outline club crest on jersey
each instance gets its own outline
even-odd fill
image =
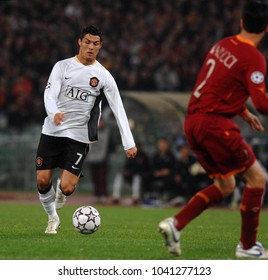
[[[263,82],[264,81],[264,77],[263,73],[262,73],[258,71],[254,71],[251,75],[251,81],[256,84],[259,84]]]
[[[97,77],[92,77],[90,80],[89,85],[92,87],[97,87],[99,83],[99,81]]]

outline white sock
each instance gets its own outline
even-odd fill
[[[42,194],[38,192],[39,196],[39,199],[45,211],[48,215],[49,219],[59,219],[58,215],[56,211],[55,198],[55,191],[52,185],[51,188],[46,194]]]

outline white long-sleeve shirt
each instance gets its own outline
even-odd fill
[[[136,146],[129,126],[128,121],[118,88],[114,79],[108,70],[101,65],[98,61],[91,65],[85,66],[74,57],[63,60],[59,61],[55,64],[49,77],[47,85],[44,94],[44,102],[47,115],[43,124],[42,133],[48,135],[59,137],[67,137],[83,143],[93,142],[98,140],[97,132],[98,130],[98,124],[101,114],[101,105],[102,95],[104,94],[113,113],[120,131],[123,146],[125,150],[129,149]],[[55,114],[60,112],[64,114],[65,118],[61,125],[56,126],[53,121]]]

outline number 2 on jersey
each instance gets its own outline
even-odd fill
[[[205,64],[208,66],[209,66],[207,73],[203,81],[198,85],[193,93],[193,95],[197,98],[198,98],[202,95],[201,94],[200,90],[202,89],[213,72],[216,64],[216,61],[213,59],[208,59],[207,63]]]

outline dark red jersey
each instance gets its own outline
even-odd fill
[[[190,99],[188,110],[188,114],[199,113],[212,113],[228,117],[232,117],[243,112],[245,103],[250,96],[256,109],[263,114],[268,115],[268,99],[266,93],[265,79],[266,71],[266,61],[264,57],[251,41],[243,39],[239,34],[235,36],[228,37],[220,41],[213,46],[209,52],[200,71]]]

